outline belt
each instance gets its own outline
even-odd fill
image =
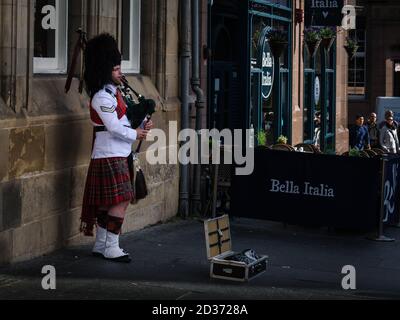
[[[94,130],[96,133],[101,132],[106,132],[108,131],[106,127],[104,126],[96,126],[95,125]],[[130,128],[132,127],[128,126],[124,125],[126,126],[125,127]]]

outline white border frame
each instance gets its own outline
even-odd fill
[[[141,0],[130,0],[130,29],[129,27],[131,33],[129,37],[130,44],[130,55],[129,60],[122,60],[122,71],[127,74],[140,74],[140,52],[141,48],[140,44],[141,24]],[[122,24],[122,17],[121,22]]]
[[[67,71],[68,30],[68,0],[55,0],[56,7],[57,23],[57,28],[55,34],[55,50],[56,58],[40,58],[34,57],[33,70],[34,74],[65,74]]]

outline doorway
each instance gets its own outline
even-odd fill
[[[221,130],[226,129],[243,129],[245,126],[245,111],[243,107],[245,104],[244,76],[243,67],[243,40],[246,34],[245,21],[241,13],[246,6],[244,0],[215,0],[209,6],[209,46],[212,52],[209,67],[209,97],[210,105],[208,116],[209,128]]]

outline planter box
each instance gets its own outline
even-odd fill
[[[291,225],[318,227],[326,227],[355,230],[365,232],[375,231],[379,223],[382,201],[390,201],[391,205],[400,198],[394,189],[392,197],[388,198],[392,193],[383,194],[382,159],[378,158],[364,158],[296,152],[286,152],[257,148],[255,152],[254,172],[247,176],[232,176],[230,215],[234,216],[287,223]],[[400,184],[400,170],[396,170],[396,177],[396,189]],[[384,170],[393,176],[393,167]],[[400,158],[392,160],[400,165]],[[398,217],[397,208],[394,213]],[[363,199],[357,202],[353,199]],[[353,187],[356,180],[357,187]],[[391,186],[395,185],[392,181]]]

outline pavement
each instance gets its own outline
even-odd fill
[[[390,228],[385,230],[385,234],[398,240],[391,243],[383,243],[367,240],[364,234],[334,231],[322,228],[307,228],[242,218],[231,220],[233,250],[240,251],[251,248],[258,253],[269,255],[267,272],[247,283],[239,283],[209,278],[210,265],[207,259],[203,223],[198,219],[181,220],[175,219],[167,223],[150,227],[143,230],[122,235],[120,246],[132,254],[133,262],[129,264],[113,263],[91,256],[91,246],[80,246],[67,248],[37,259],[0,268],[0,300],[196,300],[329,300],[400,299],[400,229]],[[41,272],[44,265],[54,266],[56,270],[56,290],[43,290],[41,283],[44,276]],[[356,272],[356,290],[344,290],[341,285],[343,277],[342,268],[347,265],[355,266]]]

